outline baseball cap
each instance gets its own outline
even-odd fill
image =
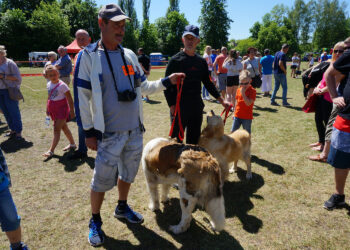
[[[187,25],[185,28],[184,32],[182,36],[183,37],[189,34],[190,35],[195,36],[193,37],[199,38],[199,28],[197,26],[193,25]]]
[[[121,21],[125,19],[132,20],[127,16],[125,14],[119,6],[115,4],[109,4],[102,6],[101,9],[100,8],[98,15],[99,18],[103,18],[116,22]]]

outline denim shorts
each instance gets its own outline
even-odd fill
[[[0,221],[1,227],[3,232],[8,232],[16,230],[20,225],[20,216],[18,216],[16,207],[13,201],[9,188],[6,188],[1,191],[0,192]]]
[[[219,89],[221,91],[226,90],[227,82],[227,74],[225,73],[221,73],[218,75]]]
[[[94,173],[91,184],[91,189],[96,192],[105,192],[113,188],[117,183],[118,178],[128,183],[132,183],[133,182],[138,171],[139,166],[142,154],[143,144],[143,134],[139,128],[128,131],[109,133],[104,133],[102,140],[98,142],[98,148],[95,163]]]

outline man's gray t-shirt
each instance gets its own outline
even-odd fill
[[[102,91],[103,108],[105,127],[105,132],[110,133],[131,130],[137,128],[139,125],[139,107],[137,98],[130,102],[119,102],[112,74],[105,54],[102,49],[98,49],[98,53],[101,55],[102,77],[101,87]],[[119,92],[122,92],[128,89],[132,90],[128,76],[126,72],[120,50],[119,49],[114,51],[107,51],[112,65],[117,87]],[[133,87],[134,85],[134,74],[131,67],[129,67],[129,72]],[[131,65],[126,58],[125,57],[127,65]]]

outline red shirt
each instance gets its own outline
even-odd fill
[[[218,72],[221,73],[227,73],[227,69],[225,68],[223,68],[223,63],[227,56],[225,56],[222,54],[220,54],[220,55],[216,57],[216,61],[218,66]]]
[[[237,90],[236,95],[236,99],[237,103],[235,108],[235,112],[234,116],[238,118],[243,119],[252,120],[253,118],[253,110],[254,102],[256,98],[256,91],[251,85],[246,89],[245,94],[247,97],[248,98],[253,100],[253,102],[251,105],[247,106],[245,102],[241,93],[242,87],[240,86]]]

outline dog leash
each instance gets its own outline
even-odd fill
[[[224,126],[228,117],[233,114],[233,110],[232,113],[231,110],[233,107],[233,106],[234,105],[230,104],[229,108],[224,108],[224,109],[221,114],[221,117],[225,112],[224,122],[223,120]],[[231,114],[229,113],[231,112]]]
[[[174,115],[171,128],[169,135],[171,137],[173,133],[173,131],[175,124],[176,116],[178,120],[179,130],[178,139],[182,142],[184,138],[184,132],[181,120],[180,108],[181,92],[182,94],[183,81],[184,81],[183,77],[178,77],[177,82],[177,95],[176,104],[175,108]]]

